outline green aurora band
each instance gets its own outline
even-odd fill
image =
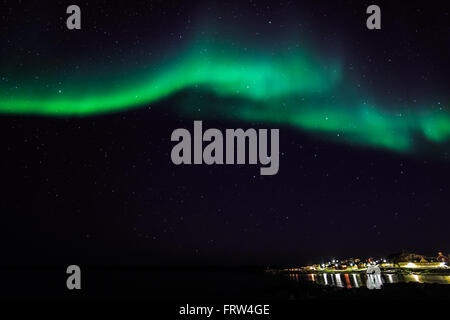
[[[190,116],[226,117],[249,122],[293,126],[306,131],[323,134],[327,137],[338,141],[365,146],[384,148],[401,152],[411,152],[417,150],[417,139],[447,146],[450,135],[450,116],[443,105],[436,109],[425,105],[419,108],[410,108],[403,106],[396,108],[382,108],[369,97],[361,98],[361,93],[356,91],[348,79],[344,83],[341,64],[337,62],[319,61],[303,50],[247,50],[196,42],[170,62],[157,65],[150,71],[137,73],[124,79],[108,78],[101,84],[88,82],[91,77],[86,72],[85,79],[78,79],[62,92],[50,92],[32,84],[16,91],[0,86],[0,114],[23,114],[64,117],[71,116],[87,116],[127,110],[136,107],[143,106],[176,96],[175,103],[181,112]],[[198,96],[208,96],[204,100]]]

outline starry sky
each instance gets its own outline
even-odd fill
[[[5,263],[33,264],[62,263],[75,260],[87,263],[172,265],[279,265],[318,262],[329,258],[353,256],[382,256],[405,249],[431,255],[439,250],[448,252],[450,119],[448,82],[450,47],[449,5],[438,1],[413,1],[402,5],[391,2],[379,2],[382,12],[382,30],[369,31],[366,27],[368,1],[194,1],[138,1],[117,3],[80,1],[82,30],[68,31],[65,24],[68,1],[38,3],[3,1],[1,14],[0,79],[1,210],[4,227],[0,237]],[[280,170],[276,176],[260,176],[258,166],[174,166],[170,160],[172,130],[179,128],[192,129],[194,120],[203,120],[204,128],[280,128]]]

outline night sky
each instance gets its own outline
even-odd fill
[[[333,258],[383,256],[404,250],[434,256],[439,250],[449,253],[450,203],[450,95],[448,78],[450,73],[450,7],[447,1],[376,1],[382,11],[382,29],[370,31],[366,27],[368,1],[120,1],[77,1],[82,13],[82,30],[69,31],[66,26],[66,8],[72,1],[31,2],[1,1],[0,74],[0,162],[1,264],[18,265],[77,263],[81,264],[212,265],[285,265],[320,262]],[[280,128],[280,171],[274,176],[260,176],[259,165],[174,165],[171,161],[171,132],[179,127],[193,131],[193,120],[202,120],[204,128]]]

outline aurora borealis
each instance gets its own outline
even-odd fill
[[[294,267],[346,258],[386,257],[399,252],[414,252],[433,258],[440,252],[449,255],[448,227],[450,223],[450,95],[448,79],[450,72],[450,1],[377,1],[382,13],[381,30],[368,30],[366,9],[373,2],[362,0],[312,1],[268,0],[196,0],[76,1],[81,10],[81,30],[68,30],[66,9],[73,1],[28,1],[4,0],[0,16],[0,161],[1,267],[6,275],[0,296],[60,297],[129,297],[191,299],[196,288],[208,301],[229,292],[231,301],[250,284],[262,295],[281,292],[278,281],[268,285],[253,275],[270,267]],[[65,288],[68,265],[80,265],[82,272],[82,293],[75,296]],[[173,161],[173,149],[183,141],[172,141],[173,132],[185,132],[182,156],[191,154],[191,163]],[[269,168],[269,149],[277,174],[263,175],[260,168]],[[244,132],[233,138],[237,143],[227,149],[227,132]],[[264,130],[280,134],[264,146]],[[256,144],[250,133],[257,132],[258,162],[251,161]],[[227,161],[227,155],[233,155],[245,161]]]
[[[201,103],[204,116],[231,118],[249,122],[260,122],[272,125],[290,125],[309,132],[321,134],[333,140],[355,144],[386,148],[398,151],[413,151],[418,149],[414,140],[421,137],[433,144],[445,144],[450,136],[450,117],[446,108],[446,101],[439,102],[438,108],[430,108],[425,100],[419,107],[411,108],[407,105],[387,106],[376,102],[376,93],[360,92],[354,88],[353,80],[346,75],[338,59],[327,61],[314,57],[313,51],[291,45],[281,48],[249,49],[243,44],[231,48],[225,40],[220,46],[208,41],[193,41],[170,61],[162,63],[155,61],[150,62],[154,71],[145,73],[139,72],[124,79],[119,79],[112,73],[111,79],[92,85],[87,81],[96,71],[94,67],[63,91],[53,92],[31,85],[15,90],[3,86],[0,95],[0,112],[10,114],[27,114],[62,117],[73,116],[86,116],[127,110],[136,107],[156,103],[164,99],[169,99],[181,91],[188,92],[189,100],[177,98],[174,104],[180,106],[184,115],[198,116],[197,107]],[[194,97],[203,93],[213,97],[207,102],[198,100]],[[120,83],[115,87],[110,83]]]
[[[61,116],[68,115],[78,115],[82,116],[115,111],[125,110],[141,104],[153,103],[169,96],[180,90],[200,86],[211,90],[219,96],[226,97],[234,96],[251,101],[266,101],[272,99],[283,99],[293,95],[317,93],[322,94],[329,91],[341,74],[336,67],[328,71],[324,71],[325,67],[311,61],[300,53],[293,53],[288,56],[282,55],[277,58],[263,56],[258,58],[251,54],[232,54],[222,49],[196,45],[188,50],[186,54],[181,54],[176,61],[168,63],[157,72],[147,75],[139,75],[123,81],[118,90],[104,89],[104,84],[97,84],[97,94],[86,95],[83,91],[87,89],[83,84],[85,79],[81,79],[75,84],[68,98],[58,91],[44,98],[33,88],[24,88],[28,92],[34,92],[29,98],[25,99],[19,96],[3,97],[0,105],[1,111],[9,113],[24,113]]]

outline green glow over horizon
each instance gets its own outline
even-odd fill
[[[354,144],[385,148],[401,152],[414,151],[416,135],[436,144],[445,143],[450,139],[450,117],[445,107],[435,108],[425,105],[419,108],[410,109],[404,106],[386,108],[380,106],[362,93],[348,93],[353,91],[347,88],[348,79],[344,80],[341,63],[318,61],[305,50],[280,50],[268,54],[201,44],[196,43],[167,64],[154,65],[152,71],[133,74],[125,78],[112,77],[101,83],[91,84],[82,80],[61,91],[40,90],[38,85],[11,90],[1,87],[0,96],[0,114],[25,114],[57,117],[86,116],[122,111],[168,99],[183,90],[193,91],[190,96],[204,92],[214,96],[209,102],[196,101],[211,110],[209,116],[231,117],[238,120],[292,126],[310,132],[323,134],[334,140]],[[193,104],[183,110],[191,117],[199,116]],[[175,101],[181,106],[186,105],[186,101]]]

